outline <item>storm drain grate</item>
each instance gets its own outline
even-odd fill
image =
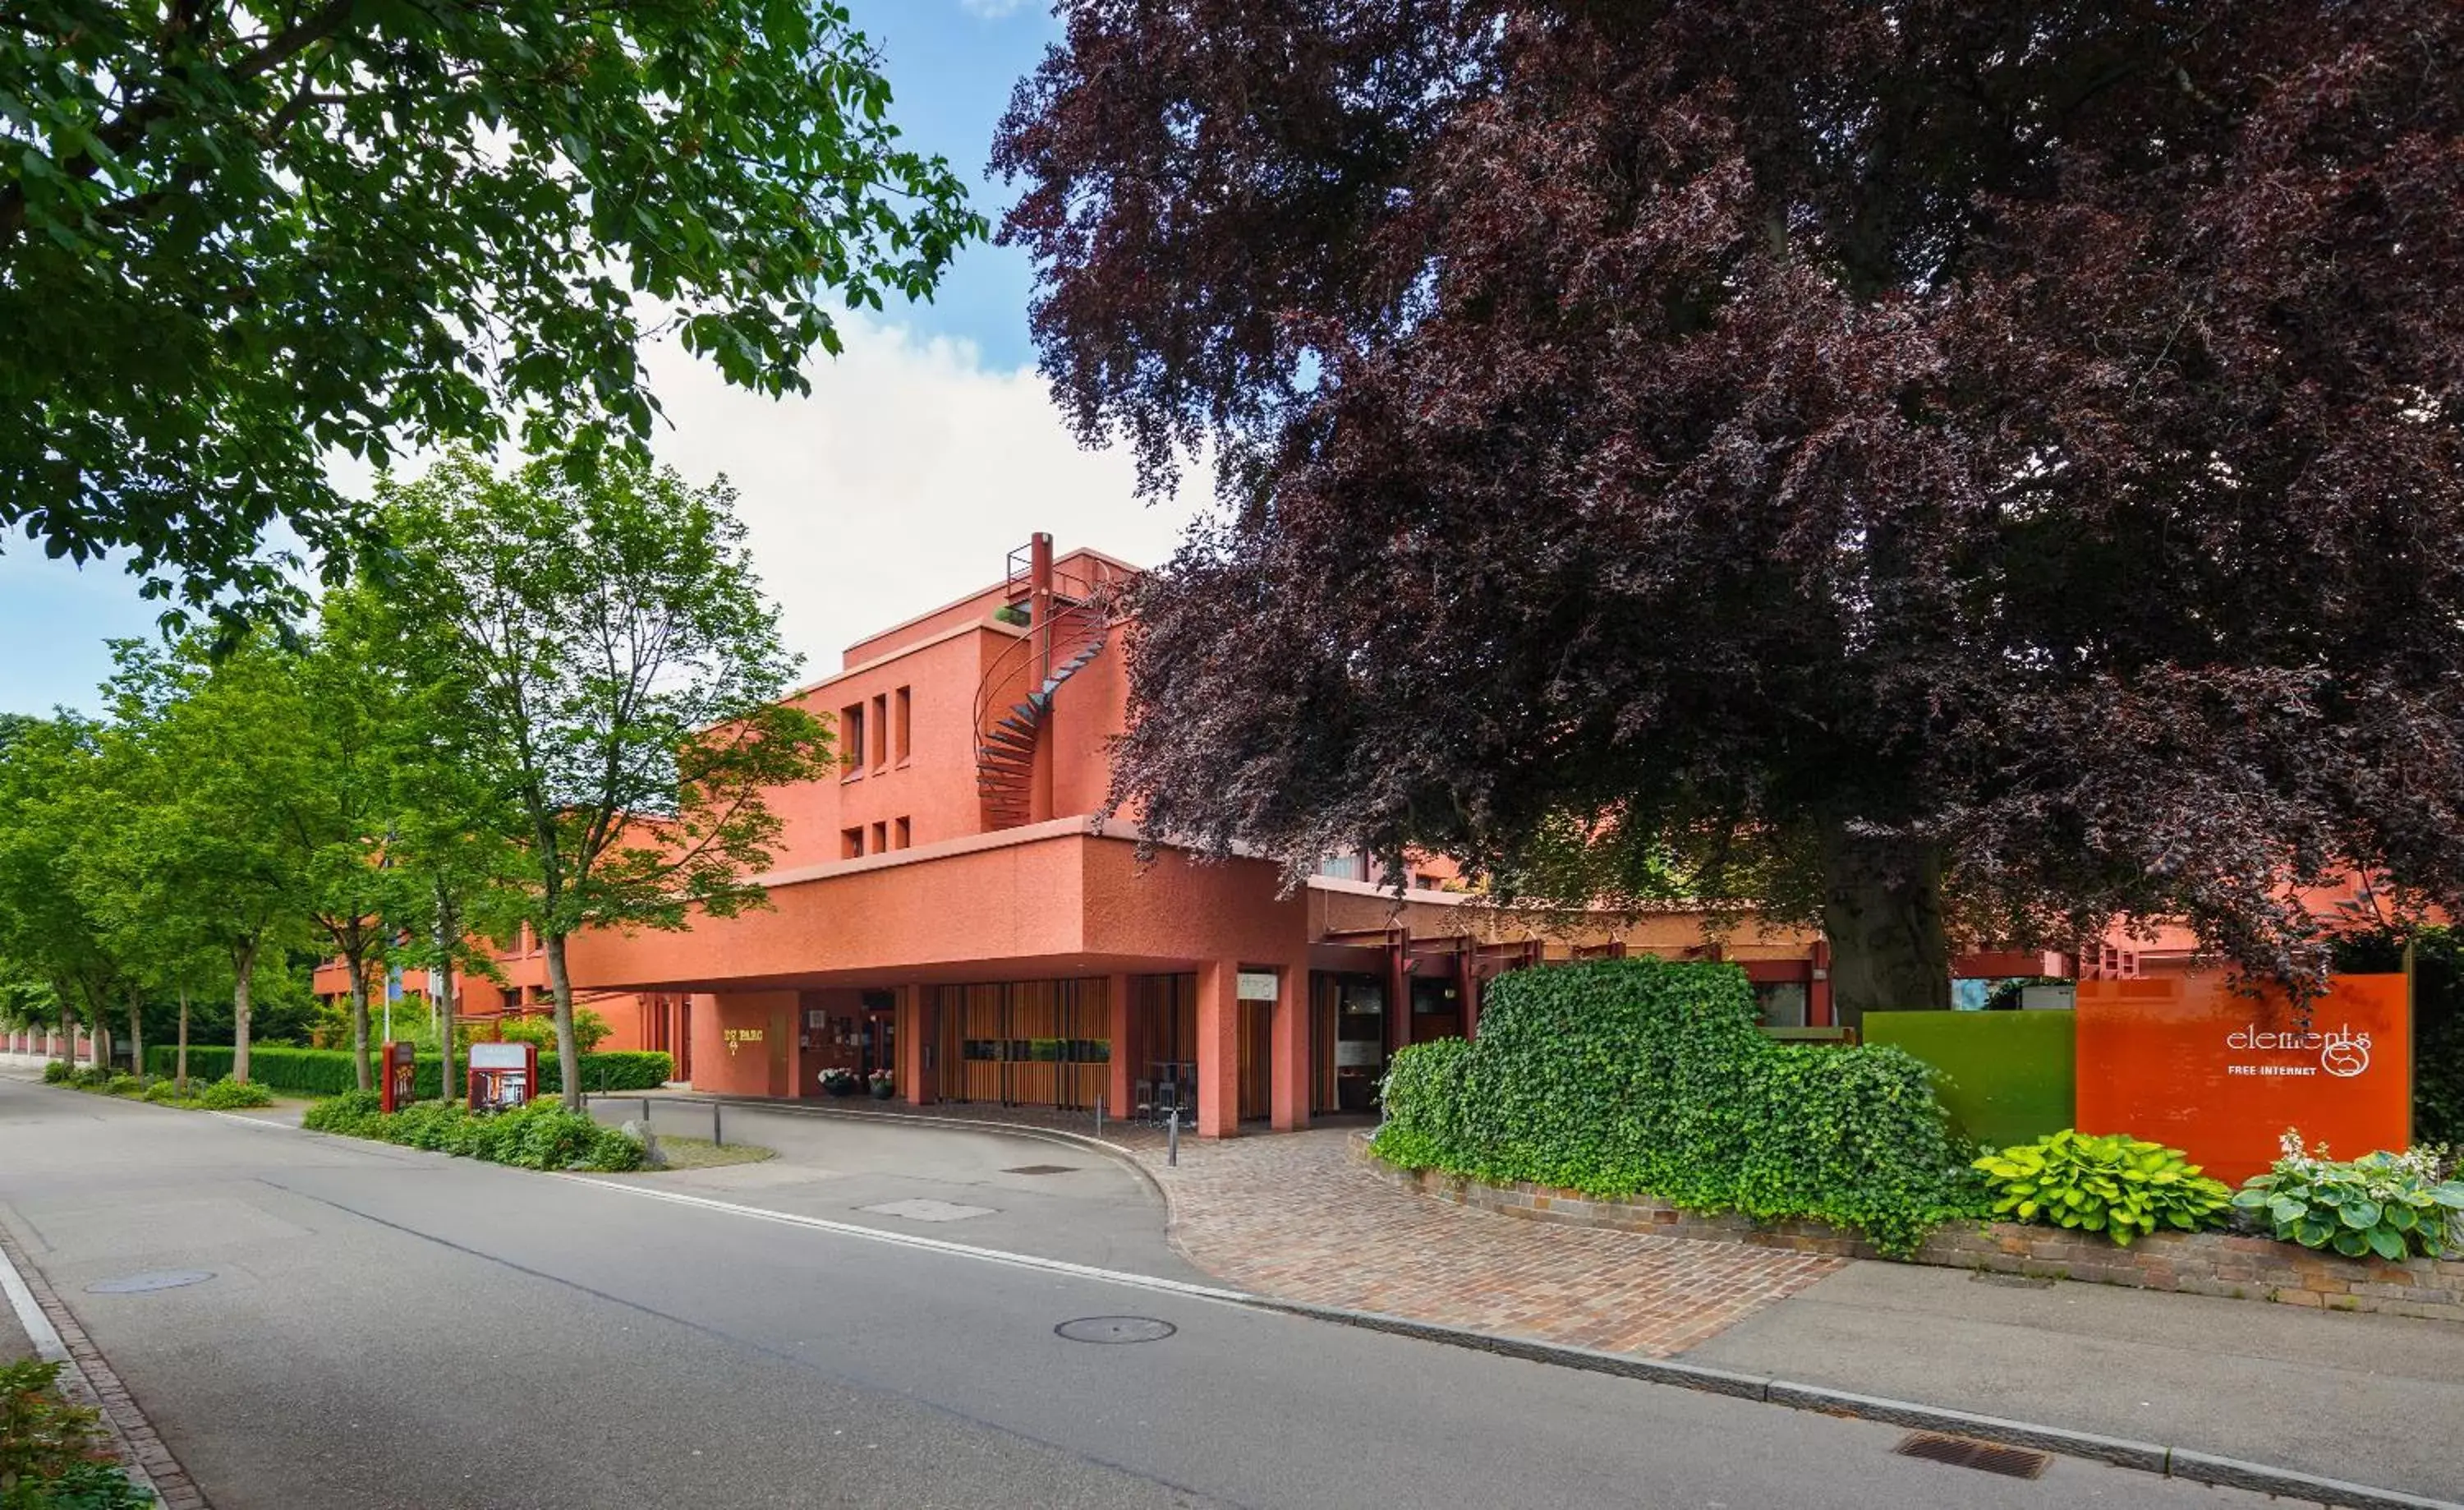
[[[1898,1454],[2024,1479],[2039,1478],[2050,1460],[2049,1454],[1930,1432],[1909,1432],[1893,1451]]]
[[[1077,1166],[1069,1166],[1043,1164],[1005,1168],[1001,1172],[1016,1175],[1037,1176],[1056,1174],[1066,1172],[1074,1172]]]

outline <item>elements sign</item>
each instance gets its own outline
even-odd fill
[[[2340,1159],[2407,1146],[2411,1136],[2410,1001],[2404,975],[2336,976],[2327,993],[2299,1013],[2279,990],[2252,995],[2216,973],[2080,983],[2077,1000],[2077,1124],[2087,1133],[2127,1133],[2182,1147],[2211,1175],[2234,1184],[2270,1166],[2284,1130],[2298,1127],[2306,1143],[2325,1142]]]

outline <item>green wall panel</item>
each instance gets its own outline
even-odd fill
[[[1864,1042],[1898,1046],[1947,1076],[1937,1091],[1960,1134],[1999,1146],[2033,1141],[2074,1124],[2076,1090],[2076,1014],[2068,1010],[1867,1012],[1864,1018]]]

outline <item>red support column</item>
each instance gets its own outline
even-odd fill
[[[1132,976],[1119,972],[1107,977],[1110,1055],[1106,1098],[1107,1115],[1115,1118],[1129,1117],[1134,1110],[1133,1078],[1143,1056],[1135,1038],[1135,1024],[1132,1007]]]
[[[1827,941],[1817,940],[1812,944],[1808,1019],[1809,1026],[1829,1027],[1835,1025],[1834,1004],[1829,970],[1831,952]]]
[[[1305,1130],[1309,1125],[1313,1072],[1308,966],[1304,962],[1284,966],[1279,972],[1278,993],[1270,1016],[1270,1125],[1275,1132]]]
[[[896,1052],[895,1083],[901,1099],[915,1106],[931,1105],[936,1097],[933,1074],[927,1067],[935,1034],[930,998],[923,987],[909,985],[895,988],[896,1018]]]
[[[1239,1136],[1240,1103],[1238,963],[1218,959],[1203,963],[1197,973],[1197,1041],[1194,1048],[1199,1094],[1198,1131],[1201,1137],[1223,1138]]]

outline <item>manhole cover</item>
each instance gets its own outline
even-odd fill
[[[1066,1172],[1074,1172],[1077,1166],[1069,1166],[1043,1164],[1005,1168],[1002,1172],[1015,1175],[1037,1176],[1056,1174]]]
[[[142,1274],[99,1281],[86,1286],[87,1294],[139,1294],[183,1287],[211,1279],[215,1275],[205,1271],[161,1271]]]
[[[1175,1324],[1156,1319],[1121,1316],[1109,1316],[1074,1320],[1061,1323],[1053,1329],[1063,1339],[1085,1343],[1110,1344],[1155,1342],[1174,1336],[1177,1330]]]

